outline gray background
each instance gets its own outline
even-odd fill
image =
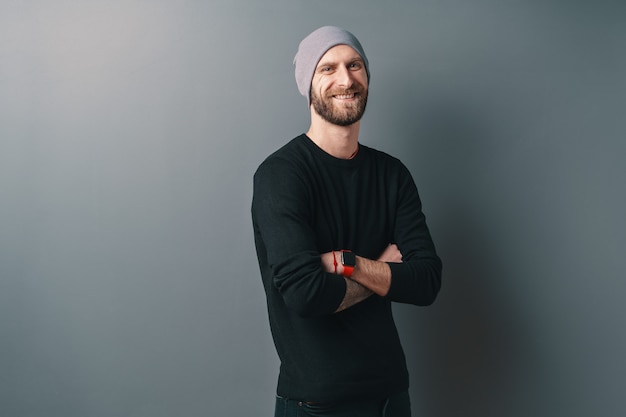
[[[395,306],[410,367],[414,416],[617,416],[626,414],[625,238],[626,122],[626,8],[623,1],[331,1],[30,1],[2,0],[0,12],[0,415],[8,417],[271,416],[278,362],[270,336],[249,219],[252,174],[264,157],[309,126],[305,100],[297,93],[291,62],[300,38],[325,23],[344,26],[361,38],[371,63],[372,81],[369,107],[362,125],[362,142],[401,157],[415,176],[432,232],[444,264],[444,287],[434,307]]]

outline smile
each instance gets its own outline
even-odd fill
[[[351,94],[346,94],[338,95],[334,95],[333,98],[340,100],[347,100],[355,98],[355,94],[353,93]]]

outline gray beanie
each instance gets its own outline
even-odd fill
[[[348,45],[358,52],[364,62],[367,74],[368,82],[370,77],[368,60],[358,39],[351,33],[341,28],[332,26],[325,26],[314,31],[301,41],[298,51],[294,59],[295,71],[295,76],[299,92],[309,100],[312,79],[317,65],[319,61],[326,52],[333,47],[339,45]]]

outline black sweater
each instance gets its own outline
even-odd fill
[[[348,160],[337,159],[323,151],[306,136],[301,134],[266,159],[255,172],[252,214],[257,254],[266,294],[271,330],[281,363],[277,394],[282,397],[321,402],[368,397],[382,398],[408,388],[408,372],[391,310],[391,301],[427,306],[434,301],[441,285],[441,262],[436,253],[426,224],[417,190],[410,173],[399,160],[362,144],[355,158]],[[403,256],[403,263],[390,263],[393,280],[387,297],[374,295],[347,310],[334,314],[345,294],[345,278],[324,272],[319,254],[333,250],[348,249],[365,258],[376,259],[390,242],[397,244]]]

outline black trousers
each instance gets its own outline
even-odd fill
[[[358,401],[326,403],[309,403],[297,400],[278,397],[276,398],[275,417],[411,417],[410,401],[408,392],[404,391],[388,398],[380,399],[369,399]]]

